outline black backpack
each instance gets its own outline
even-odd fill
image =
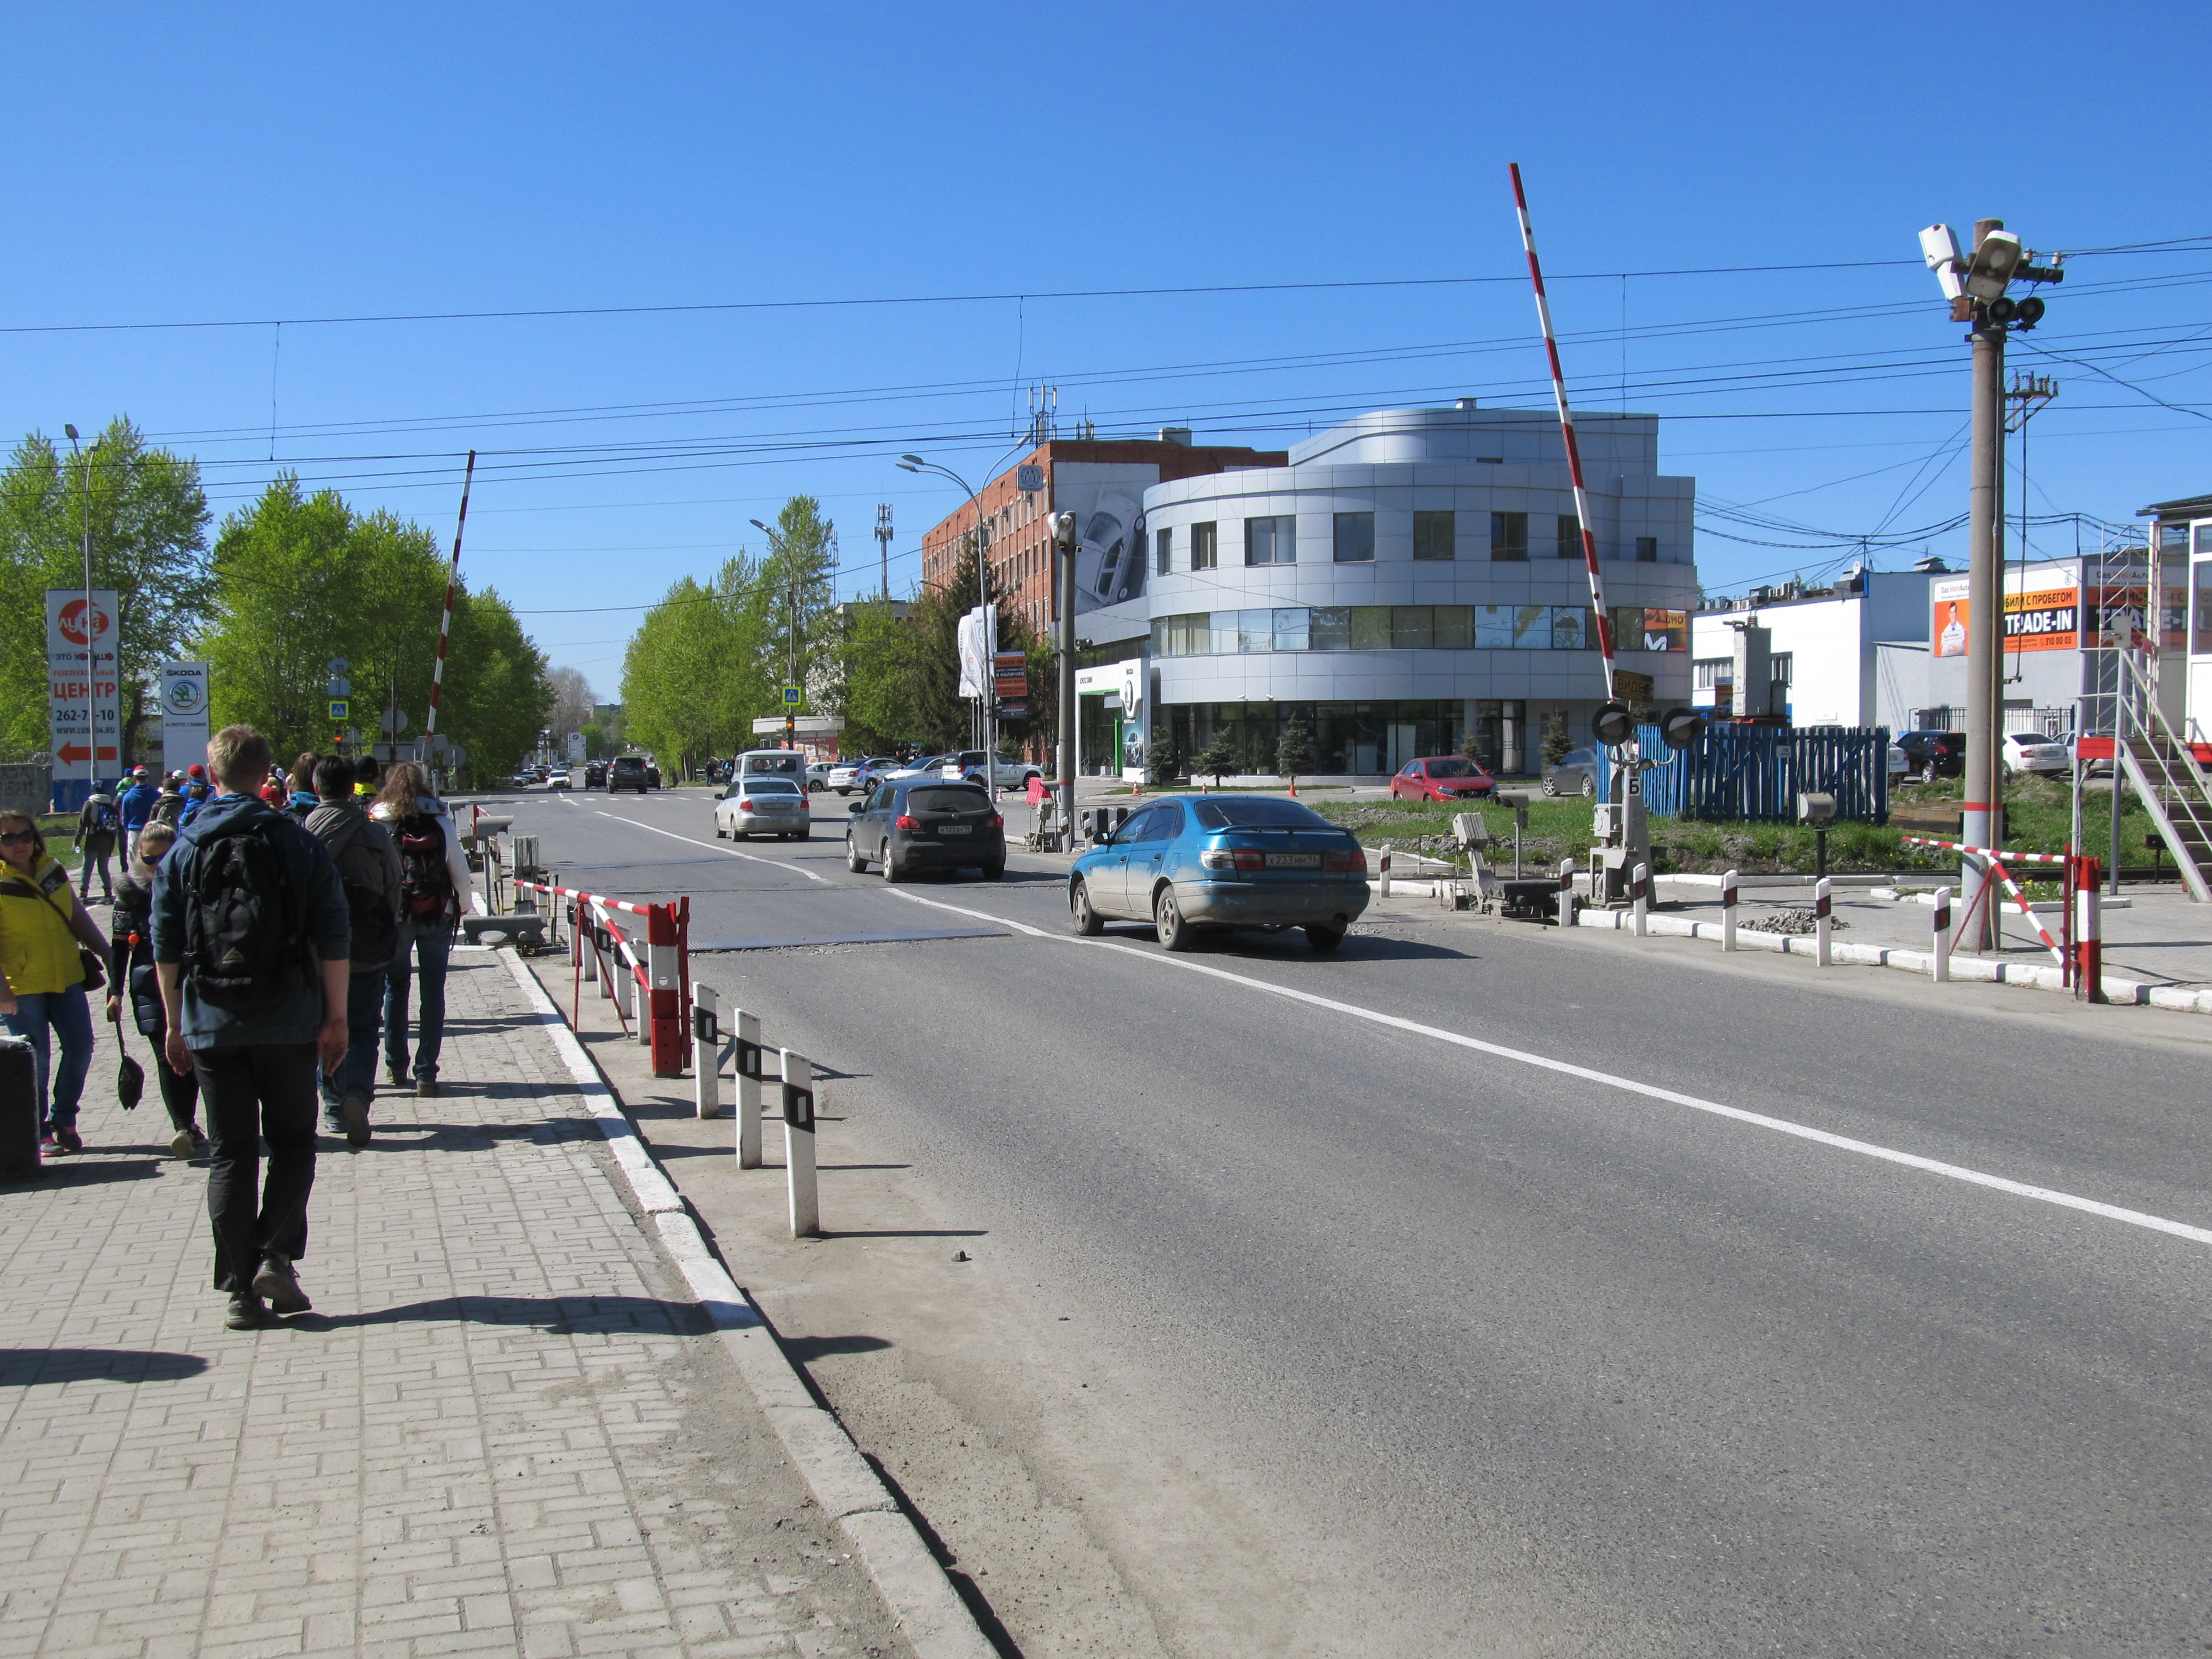
[[[198,999],[213,1007],[241,1016],[258,1012],[292,988],[311,987],[304,920],[277,843],[276,815],[248,808],[228,818],[196,842],[185,876],[187,885],[185,970]]]
[[[410,920],[424,923],[451,913],[455,890],[446,860],[445,827],[434,815],[416,813],[398,821],[392,827],[403,866],[403,909]]]
[[[337,866],[349,909],[352,932],[349,957],[356,963],[387,964],[398,949],[398,922],[390,897],[349,872],[346,856],[361,838],[367,820],[356,817],[349,824],[349,832],[342,841],[325,842]]]

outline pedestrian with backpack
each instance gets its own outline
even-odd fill
[[[96,786],[82,809],[72,847],[82,850],[82,861],[78,884],[87,903],[91,902],[92,878],[97,870],[105,902],[112,902],[114,886],[109,870],[109,860],[112,856],[120,828],[119,816],[114,799]]]
[[[334,755],[318,761],[314,775],[319,805],[305,826],[321,841],[337,867],[351,924],[350,975],[347,1008],[349,1045],[343,1061],[322,1081],[325,1129],[358,1148],[370,1140],[369,1115],[380,1027],[385,1006],[387,966],[398,950],[402,879],[401,860],[386,826],[372,820],[353,793],[356,763]]]
[[[151,1042],[156,1054],[154,1069],[173,1127],[171,1157],[182,1160],[207,1158],[211,1147],[198,1122],[199,1092],[196,1071],[178,1072],[161,1060],[167,1028],[152,947],[150,914],[156,872],[175,842],[177,833],[167,825],[153,825],[140,833],[133,856],[127,861],[118,882],[112,922],[112,967],[108,990],[106,1017],[119,1030],[126,1008],[137,1030]]]
[[[195,763],[188,768],[179,789],[184,803],[177,820],[179,828],[188,825],[199,811],[213,795],[214,792],[207,779],[204,765]]]
[[[148,768],[142,765],[134,769],[130,780],[131,787],[122,791],[118,800],[118,814],[123,837],[123,854],[127,862],[137,835],[149,820],[158,794],[151,781]]]
[[[108,945],[70,890],[65,867],[50,854],[34,819],[27,813],[0,810],[0,1027],[30,1044],[33,1054],[42,1151],[47,1154],[78,1152],[83,1145],[75,1125],[94,1043],[87,981],[97,987]],[[58,1066],[50,1051],[56,1040],[61,1050]]]
[[[394,1087],[403,1086],[410,1076],[407,1008],[410,976],[419,981],[418,1013],[411,1074],[418,1097],[435,1097],[440,1092],[439,1077],[449,957],[459,921],[471,896],[470,874],[455,826],[442,802],[432,794],[423,769],[414,762],[399,762],[390,767],[371,812],[391,830],[402,865],[400,942],[386,975],[384,1041],[388,1079]]]
[[[185,802],[182,792],[182,779],[177,773],[164,774],[147,822],[166,823],[173,828],[180,828]]]
[[[157,870],[151,909],[153,947],[166,1018],[165,1060],[176,1071],[195,1070],[213,1139],[208,1200],[215,1242],[214,1285],[228,1297],[228,1327],[243,1330],[311,1307],[294,1266],[305,1251],[316,1152],[317,1066],[334,1072],[345,1057],[351,928],[339,872],[320,841],[254,796],[270,761],[267,740],[248,726],[229,726],[213,736],[208,762],[221,791],[185,830]],[[259,1149],[264,1139],[270,1152],[265,1184],[261,1178]]]

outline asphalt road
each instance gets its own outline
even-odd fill
[[[1157,1431],[1241,1484],[1284,1538],[1269,1594],[1310,1602],[1297,1624],[1311,1651],[1655,1654],[2170,1654],[2212,1649],[2207,1344],[2212,1262],[2212,1139],[2204,1119],[2207,1048],[2171,1022],[1911,991],[1869,998],[1544,932],[1418,921],[1364,927],[1328,957],[1295,935],[1243,937],[1170,959],[1133,924],[1095,944],[1068,938],[1057,861],[1016,856],[1003,883],[927,878],[895,888],[843,868],[842,801],[820,796],[813,842],[717,844],[703,791],[646,797],[517,799],[517,818],[579,884],[616,894],[691,894],[694,939],[729,941],[1004,926],[991,937],[694,958],[698,978],[744,968],[747,998],[884,1102],[874,1131],[927,1153],[942,1196],[1157,1391]]]

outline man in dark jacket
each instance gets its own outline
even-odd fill
[[[136,768],[131,775],[129,787],[122,791],[118,802],[118,817],[124,838],[123,854],[126,865],[134,851],[137,834],[149,819],[159,793],[151,781],[149,769],[143,765]]]
[[[178,1070],[196,1067],[214,1143],[208,1198],[215,1238],[215,1285],[230,1297],[226,1324],[242,1330],[310,1307],[293,1265],[305,1251],[314,1168],[317,1063],[334,1070],[346,1054],[351,926],[337,869],[319,840],[253,797],[270,761],[266,740],[247,726],[219,731],[209,742],[209,763],[222,791],[188,825],[158,870],[149,920],[167,1022],[165,1061]],[[270,1153],[266,1187],[260,1186],[259,1145],[265,1137]]]
[[[369,1113],[388,966],[398,945],[403,864],[388,830],[368,817],[354,791],[356,763],[341,756],[320,757],[313,771],[319,805],[306,821],[306,828],[321,841],[337,865],[353,927],[348,1011],[349,1045],[344,1059],[322,1082],[325,1129],[358,1148],[370,1140]]]
[[[72,845],[81,849],[84,859],[77,886],[86,902],[92,902],[92,878],[96,870],[100,878],[103,898],[112,903],[113,884],[109,866],[120,828],[119,816],[114,799],[96,785],[82,807]]]

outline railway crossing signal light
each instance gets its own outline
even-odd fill
[[[1608,747],[1617,747],[1628,742],[1634,733],[1635,726],[1629,703],[1619,699],[1613,699],[1601,703],[1593,715],[1590,728],[1595,740]]]
[[[1695,745],[1705,732],[1706,723],[1704,717],[1694,709],[1678,708],[1666,712],[1660,720],[1662,736],[1669,748],[1677,750],[1685,750]]]

